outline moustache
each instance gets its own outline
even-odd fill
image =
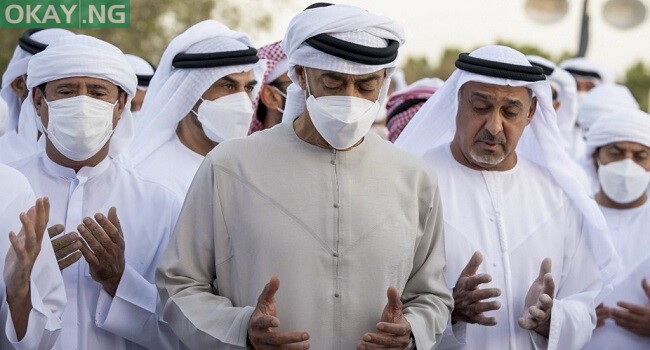
[[[488,130],[483,129],[476,137],[474,141],[477,142],[485,142],[495,144],[505,145],[506,141],[506,139],[503,133],[499,133],[495,135],[491,134]]]

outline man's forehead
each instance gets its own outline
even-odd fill
[[[360,80],[379,77],[384,77],[386,73],[386,69],[385,68],[372,72],[365,74],[351,74],[345,73],[329,70],[325,70],[313,68],[307,68],[311,71],[314,71],[317,76],[324,76],[336,79],[349,80]]]
[[[107,88],[113,87],[117,88],[117,85],[107,80],[99,78],[93,77],[81,76],[76,77],[71,77],[63,78],[55,80],[48,82],[48,86],[61,86],[66,85],[73,86],[92,85],[96,85],[101,86]]]
[[[647,146],[636,142],[628,141],[622,141],[618,142],[614,142],[604,146],[603,148],[607,149],[611,148],[615,148],[623,150],[626,150],[634,152],[639,151],[650,151],[650,147]]]
[[[475,95],[484,97],[514,100],[526,100],[529,96],[529,92],[528,88],[521,86],[515,86],[492,84],[481,82],[469,81],[462,85],[459,91],[465,93],[469,96]]]
[[[240,81],[248,81],[254,79],[254,73],[252,69],[247,71],[242,72],[238,72],[229,74],[217,80],[217,82],[222,81],[233,81],[231,80]]]

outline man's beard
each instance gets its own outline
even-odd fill
[[[503,162],[506,158],[505,153],[498,155],[489,155],[481,154],[477,153],[474,149],[470,149],[469,155],[473,162],[477,164],[482,165],[495,166]],[[505,135],[502,133],[495,135],[492,134],[485,129],[483,129],[476,137],[474,141],[477,142],[482,142],[495,143],[505,147],[506,141]]]
[[[495,166],[501,163],[506,159],[505,154],[495,155],[488,155],[478,154],[474,149],[470,149],[469,154],[470,157],[473,162],[478,165],[484,165]]]

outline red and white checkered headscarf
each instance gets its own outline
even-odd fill
[[[267,65],[263,80],[263,85],[268,85],[288,70],[288,62],[287,57],[280,45],[280,40],[271,44],[259,48],[257,54],[260,59],[265,59]],[[263,126],[261,120],[257,114],[257,109],[259,102],[260,94],[257,94],[254,99],[253,104],[253,109],[255,114],[252,120],[249,134],[262,130]]]
[[[386,106],[388,115],[393,114],[395,110],[402,106],[410,101],[419,100],[423,100],[417,103],[393,116],[387,121],[387,127],[389,131],[388,138],[390,142],[394,142],[408,123],[414,116],[430,96],[431,97],[444,82],[437,78],[426,78],[417,81],[404,89],[398,92],[393,93],[389,98]]]

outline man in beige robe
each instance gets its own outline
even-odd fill
[[[208,154],[192,183],[173,236],[157,270],[157,283],[164,305],[164,316],[184,344],[190,348],[239,349],[247,346],[257,349],[335,349],[404,348],[434,349],[449,319],[453,301],[444,279],[445,261],[442,216],[436,177],[415,157],[401,151],[369,131],[386,93],[396,63],[397,49],[403,41],[403,30],[391,20],[350,5],[312,6],[294,18],[282,43],[289,60],[289,75],[292,81],[282,124],[240,140],[227,141]]]

